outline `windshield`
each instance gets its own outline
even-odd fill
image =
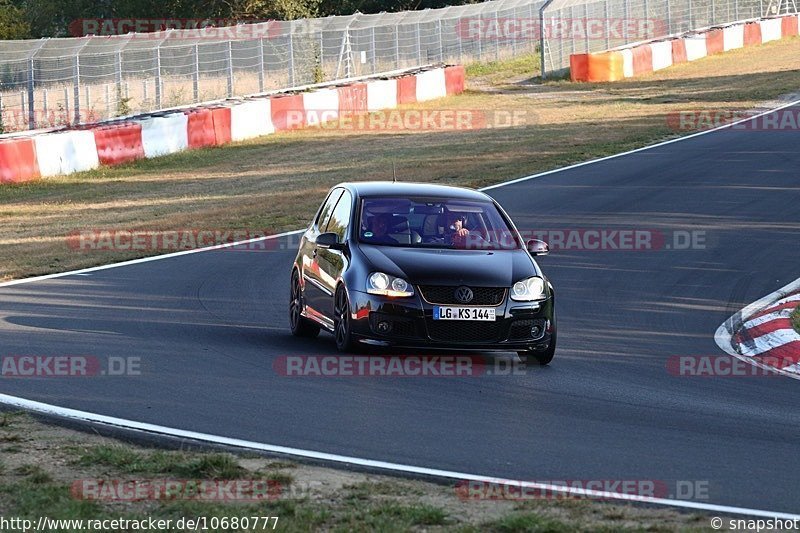
[[[493,203],[489,201],[475,201],[441,198],[421,198],[371,197],[362,199],[359,222],[359,242],[379,245],[430,248],[496,250],[520,249],[517,238]]]

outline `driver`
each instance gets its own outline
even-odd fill
[[[367,242],[378,244],[399,244],[399,242],[388,234],[391,221],[393,214],[382,213],[375,215],[369,219],[369,228],[363,235]]]

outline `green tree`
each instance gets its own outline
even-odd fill
[[[30,26],[26,18],[24,9],[19,7],[9,0],[0,0],[0,39],[6,40],[27,38],[31,36]]]

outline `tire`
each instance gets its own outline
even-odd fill
[[[541,351],[522,351],[518,352],[519,358],[527,363],[532,362],[534,359],[539,365],[544,366],[548,365],[553,359],[555,354],[556,349],[557,333],[554,329],[548,349]]]
[[[290,291],[289,318],[291,331],[294,336],[308,338],[314,338],[318,336],[320,328],[317,324],[302,316],[301,312],[303,308],[303,300],[298,271],[294,270],[292,274]]]
[[[351,322],[349,300],[344,285],[340,285],[335,293],[334,308],[334,335],[337,349],[341,352],[353,352],[355,349],[355,342],[352,335],[351,328]]]

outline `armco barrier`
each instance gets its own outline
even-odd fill
[[[306,114],[306,123],[310,126],[315,126],[329,121],[333,121],[338,118],[339,102],[339,93],[337,89],[322,89],[314,91],[303,93],[303,104]]]
[[[213,110],[206,107],[187,111],[188,120],[187,125],[187,131],[188,145],[191,149],[215,146],[217,143],[214,125]]]
[[[187,131],[188,117],[184,112],[167,114],[163,116],[153,116],[138,121],[142,128],[142,144],[146,158],[152,158],[179,152],[188,149],[188,138]]]
[[[634,75],[637,75],[653,71],[652,52],[650,45],[640,45],[631,49],[633,56],[633,69]]]
[[[723,48],[725,52],[744,47],[744,24],[733,24],[735,25],[728,26],[723,29]]]
[[[270,98],[271,120],[275,131],[283,131],[305,127],[305,110],[303,104],[303,98],[302,94],[292,94],[290,95],[277,95]]]
[[[255,98],[253,99],[245,100],[231,107],[231,131],[232,141],[240,141],[274,133],[275,130],[272,124],[270,100],[267,98]]]
[[[367,112],[367,86],[363,83],[355,84],[338,88],[339,96],[339,113],[363,113]]]
[[[217,145],[222,145],[230,143],[232,140],[231,121],[231,107],[226,105],[215,107],[211,108],[213,120],[215,139]]]
[[[702,34],[696,34],[685,37],[683,40],[686,48],[687,60],[691,62],[705,57],[708,55],[706,43],[706,37]]]
[[[672,66],[673,63],[672,58],[672,46],[671,41],[660,41],[651,43],[650,46],[652,54],[652,68],[654,72]]]
[[[116,165],[147,157],[151,158],[195,148],[214,146],[270,134],[278,130],[296,128],[336,119],[341,111],[356,114],[393,108],[398,105],[433,99],[463,92],[465,71],[462,66],[436,68],[402,75],[395,78],[367,80],[343,86],[331,86],[301,93],[254,97],[176,111],[166,111],[127,120],[90,125],[81,128],[38,133],[31,137],[0,138],[0,182],[14,182],[87,170],[103,165]],[[593,67],[621,73],[620,53],[601,54]]]
[[[0,183],[18,183],[35,179],[39,177],[40,173],[38,167],[35,144],[32,138],[13,138],[5,140],[0,140]]]
[[[798,29],[798,18],[800,15],[796,16],[790,16],[782,17],[782,34],[783,38],[797,36],[799,32]]]
[[[631,48],[627,48],[620,51],[622,56],[623,70],[623,77],[627,78],[634,76],[633,56],[633,52]]]
[[[760,23],[756,22],[746,23],[744,29],[744,45],[749,46],[760,45],[762,41],[761,31],[761,27]]]
[[[98,153],[93,132],[85,130],[72,130],[56,133],[38,135],[33,138],[36,146],[37,162],[41,177],[47,177],[89,170],[99,167]]]
[[[415,75],[409,75],[407,76],[403,76],[397,79],[398,91],[398,104],[405,104],[416,103],[416,82],[417,80]]]
[[[451,66],[445,67],[445,77],[446,91],[447,95],[453,95],[463,93],[465,86],[465,80],[466,74],[464,65],[457,65],[455,66]]]
[[[393,79],[386,79],[382,80],[372,80],[367,83],[367,111],[372,112],[382,110],[393,109],[398,106],[397,81]]]
[[[762,44],[765,43],[776,40],[780,40],[782,37],[782,18],[772,18],[770,19],[764,19],[760,21],[761,28]]]
[[[99,162],[105,165],[117,165],[145,157],[142,141],[141,126],[137,123],[130,122],[100,126],[92,129],[95,139]]]
[[[707,55],[712,55],[724,52],[724,33],[722,29],[718,28],[713,28],[705,34],[706,38],[706,47]]]
[[[623,61],[623,57],[621,52],[606,52],[597,54],[589,54],[588,59],[587,75],[589,82],[614,81],[620,80],[624,78]]]
[[[606,54],[620,54],[622,66],[621,76],[626,78],[658,70],[687,61],[693,61],[710,55],[798,35],[800,15],[788,15],[780,17],[761,19],[757,21],[737,22],[724,27],[716,27],[690,33],[664,40],[640,43],[617,49],[589,54],[571,54],[570,59],[570,76],[573,81],[588,81],[593,82],[614,81],[621,79],[619,73],[612,67],[617,59]]]
[[[684,39],[675,39],[671,41],[672,43],[672,58],[673,64],[677,64],[684,63],[688,61],[686,48]]]
[[[444,69],[436,69],[421,72],[417,74],[416,93],[417,102],[422,102],[447,96],[446,87],[445,74]]]

